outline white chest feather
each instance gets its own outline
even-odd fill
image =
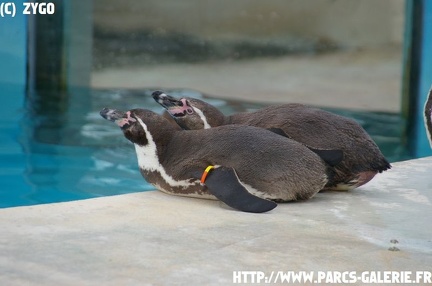
[[[211,127],[207,120],[205,115],[204,114],[200,109],[193,107],[192,107],[197,114],[203,122],[204,125],[204,129],[208,129],[211,128]]]
[[[137,119],[145,131],[148,144],[144,146],[141,146],[134,143],[137,156],[138,162],[139,167],[144,170],[152,172],[158,172],[165,181],[168,184],[172,187],[181,187],[185,188],[198,184],[195,182],[190,182],[190,180],[176,180],[165,171],[164,167],[160,163],[157,154],[157,150],[156,145],[151,134],[148,130],[144,122],[139,118]]]

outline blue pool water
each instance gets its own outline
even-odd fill
[[[29,94],[26,101],[20,109],[0,116],[0,207],[7,207],[59,202],[151,190],[154,188],[145,182],[139,173],[133,146],[122,135],[118,127],[100,117],[99,112],[103,107],[108,107],[127,110],[132,108],[143,107],[162,113],[161,107],[154,102],[150,95],[153,90],[89,90],[81,89],[69,94],[60,95],[55,93]],[[389,161],[397,161],[409,158],[401,146],[400,137],[403,123],[398,114],[361,112],[334,109],[330,111],[354,118],[363,126],[378,144]],[[205,98],[227,114],[260,108],[260,104]],[[186,90],[168,90],[174,96],[186,96],[201,97],[201,94]]]

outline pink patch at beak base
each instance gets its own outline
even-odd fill
[[[182,114],[180,115],[192,114],[194,113],[193,109],[187,104],[187,100],[183,98],[180,100],[183,104],[183,106],[177,106],[169,108],[168,111],[171,115],[177,115]]]
[[[128,112],[126,112],[127,117],[126,118],[122,118],[115,121],[118,126],[121,127],[122,127],[131,123],[132,122],[136,122],[136,119],[131,117],[131,114],[129,110]]]

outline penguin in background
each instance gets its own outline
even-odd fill
[[[143,109],[133,109],[126,112],[105,108],[100,113],[102,117],[117,124],[126,138],[134,144],[141,174],[150,183],[162,192],[177,195],[220,200],[233,208],[241,211],[258,213],[270,211],[277,206],[276,202],[303,200],[311,198],[325,186],[332,175],[332,165],[338,164],[344,156],[340,150],[325,150],[317,153],[297,142],[264,129],[251,126],[229,125],[207,129],[186,131],[172,124],[162,116],[151,111]]]
[[[427,138],[428,138],[431,147],[432,149],[432,85],[431,88],[429,91],[428,96],[425,103],[424,110],[424,120]]]
[[[234,124],[253,126],[269,129],[283,136],[301,143],[311,148],[321,149],[342,150],[344,158],[335,168],[335,174],[326,185],[324,189],[345,191],[353,189],[363,185],[370,181],[375,175],[391,168],[391,166],[375,143],[362,127],[354,120],[319,109],[300,104],[285,104],[268,106],[253,112],[244,112],[226,116],[215,107],[201,100],[193,98],[182,98],[178,99],[168,95],[161,91],[154,91],[152,96],[176,121],[178,125],[184,129],[191,130],[205,129]]]

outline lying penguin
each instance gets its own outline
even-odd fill
[[[332,169],[317,154],[298,142],[285,138],[270,131],[256,127],[231,125],[203,130],[186,131],[171,123],[162,116],[148,110],[136,109],[125,112],[105,108],[99,113],[106,119],[117,123],[126,138],[134,144],[141,174],[150,183],[163,192],[178,195],[204,198],[219,199],[231,207],[242,211],[259,213],[268,211],[276,207],[276,202],[310,199],[326,185]],[[342,152],[337,151],[323,151],[332,166],[342,161]]]
[[[424,119],[427,137],[429,141],[431,147],[432,149],[432,86],[431,89],[430,88],[429,93],[425,103],[424,110]]]
[[[300,104],[287,104],[270,106],[251,112],[238,113],[227,117],[215,107],[199,99],[189,98],[176,99],[160,91],[155,91],[152,95],[156,102],[163,106],[182,128],[193,130],[233,124],[239,124],[260,127],[274,130],[280,134],[312,148],[325,149],[338,149],[343,151],[344,158],[341,163],[335,166],[336,174],[326,185],[324,189],[339,190],[348,190],[356,188],[368,182],[378,173],[385,171],[391,167],[375,143],[360,125],[351,119],[319,109],[310,107]]]

